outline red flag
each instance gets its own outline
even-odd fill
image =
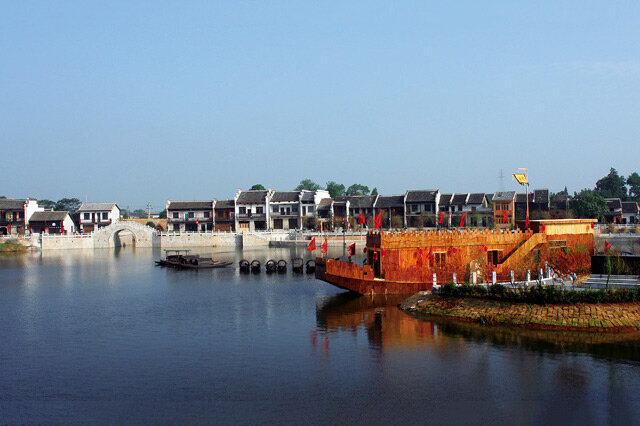
[[[466,226],[465,225],[465,219],[464,221],[466,213],[467,212],[463,212],[462,215],[459,226],[462,227]]]
[[[488,247],[487,246],[483,246],[483,249],[486,253],[488,251]]]
[[[443,224],[444,222],[444,214],[445,213],[441,212],[440,211],[439,216],[438,224]]]
[[[364,213],[361,213],[358,217],[358,224],[365,225],[366,221],[366,219]]]
[[[355,256],[356,244],[357,243],[354,243],[348,246],[349,250],[349,256]]]
[[[382,212],[379,212],[375,217],[374,221],[374,225],[375,229],[377,229],[381,228],[382,224]]]
[[[308,245],[307,248],[308,251],[315,251],[316,249],[316,245],[315,238],[314,236]]]
[[[321,253],[327,253],[327,238],[325,237],[324,241],[321,245]]]
[[[595,227],[595,223],[592,222],[591,224],[591,228],[594,229]]]
[[[507,223],[508,222],[507,217],[507,211],[505,210],[503,210],[502,215],[502,219],[503,223]]]
[[[605,246],[604,244],[605,249],[605,253],[606,255],[611,247],[611,244],[607,241],[605,239]]]

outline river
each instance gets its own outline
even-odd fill
[[[397,309],[398,297],[355,297],[305,274],[242,275],[236,266],[239,259],[290,259],[296,255],[296,249],[213,251],[204,249],[198,252],[234,262],[232,267],[217,270],[177,271],[153,266],[153,259],[161,257],[158,250],[127,248],[114,250],[57,251],[0,257],[0,423],[85,423],[350,424],[412,423],[463,424],[634,423],[640,414],[640,344],[633,338],[538,332],[414,318]],[[301,248],[297,255],[308,256]]]

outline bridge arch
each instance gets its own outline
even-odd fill
[[[132,221],[118,221],[106,227],[102,228],[94,233],[94,248],[112,248],[116,247],[116,235],[122,231],[127,231],[132,232],[136,247],[153,247],[157,245],[157,234],[155,229]]]

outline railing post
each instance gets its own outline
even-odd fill
[[[437,284],[437,274],[435,273],[433,273],[433,277],[432,278],[433,282],[433,286],[436,286]]]
[[[457,285],[457,276],[455,272],[454,271],[452,278],[453,284],[456,285]]]
[[[472,273],[472,282],[475,286],[477,283],[477,273],[478,272],[474,271]]]
[[[526,279],[527,284],[530,280],[531,282],[531,271],[529,270],[527,270]]]
[[[511,284],[514,284],[515,280],[515,274],[513,270],[511,270],[510,273],[510,280]]]
[[[495,284],[497,283],[497,279],[496,272],[494,271],[492,271],[492,284],[496,285]]]

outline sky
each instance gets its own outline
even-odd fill
[[[408,189],[439,189],[443,192],[491,192],[519,189],[509,176],[520,167],[528,168],[532,188],[575,191],[592,186],[613,167],[625,176],[640,169],[640,1],[587,1],[509,2],[243,1],[4,2],[0,19],[0,150],[3,154],[0,195],[54,199],[74,197],[90,201],[116,201],[121,207],[163,209],[167,200],[198,200],[231,198],[237,190],[258,183],[278,190],[291,190],[307,177],[323,185],[328,181],[377,187],[381,194],[402,194]]]

